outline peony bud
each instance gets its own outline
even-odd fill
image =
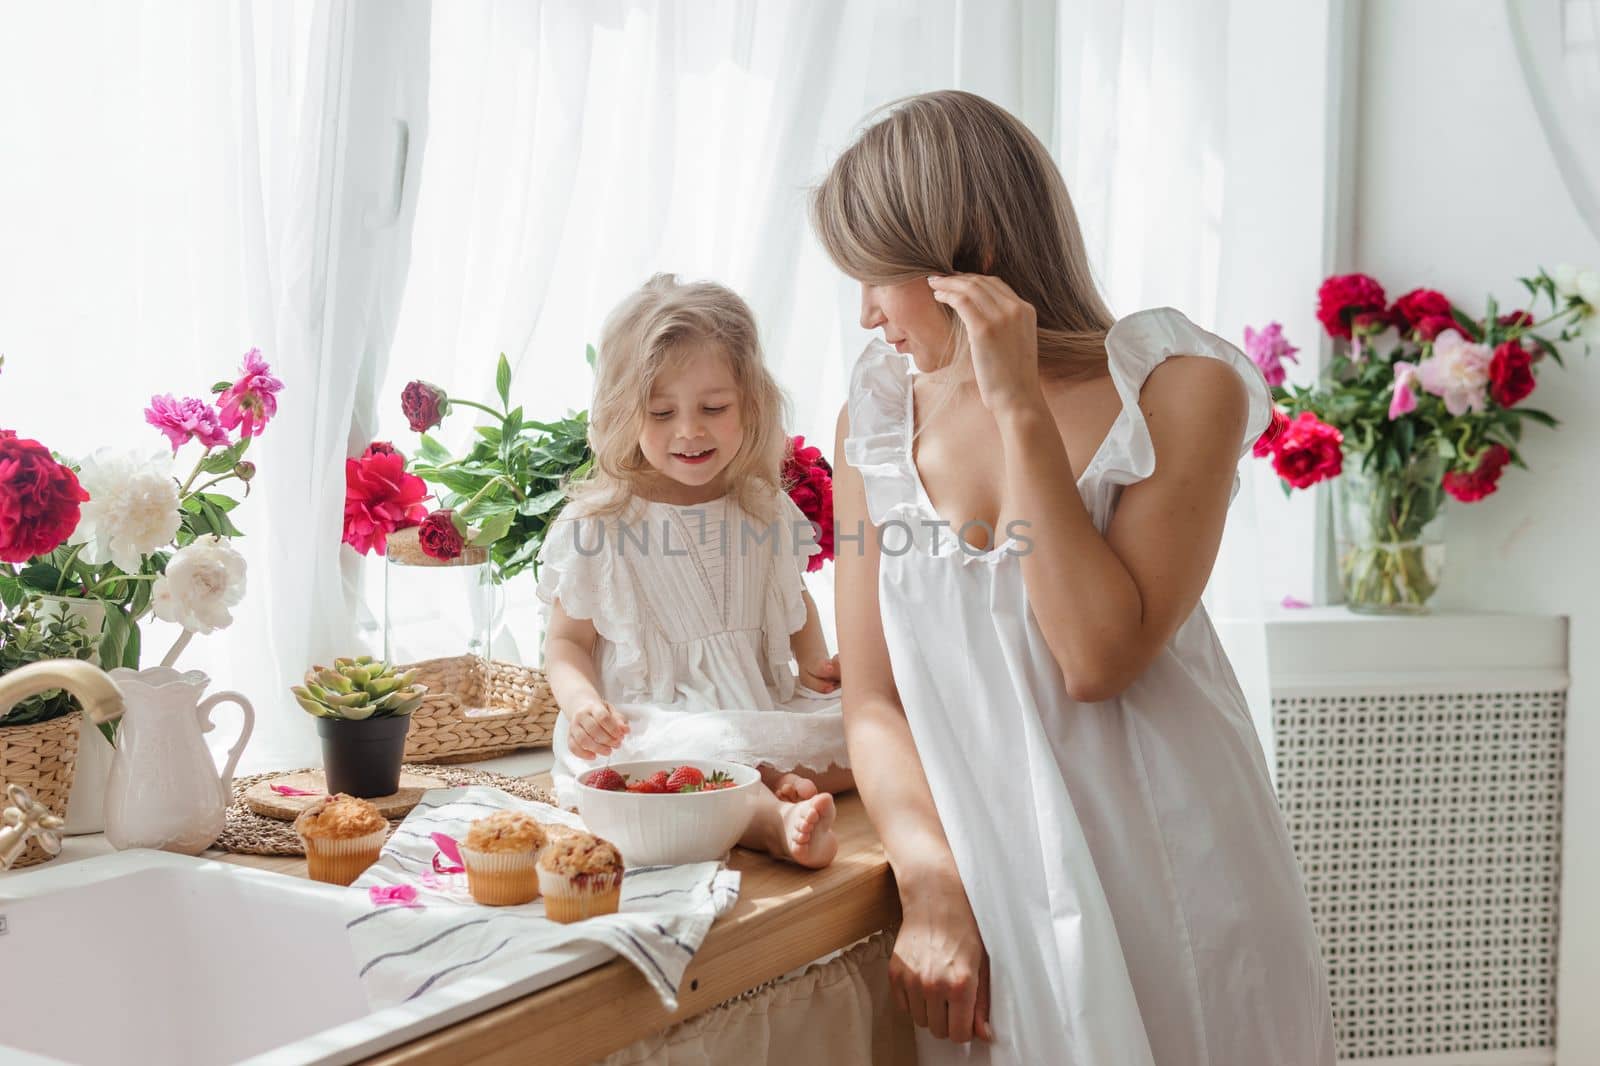
[[[402,394],[402,410],[413,432],[425,432],[437,426],[449,412],[448,396],[444,389],[421,380],[414,380],[406,385]]]
[[[248,483],[254,476],[256,472],[256,467],[253,462],[240,460],[233,468],[233,474],[242,481]]]

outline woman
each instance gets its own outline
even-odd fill
[[[897,876],[904,917],[890,970],[896,998],[916,1021],[921,1062],[1320,1066],[1334,1062],[1325,977],[1299,874],[1244,699],[1199,600],[1217,550],[1240,456],[1269,423],[1269,398],[1260,375],[1240,351],[1167,308],[1113,320],[1096,293],[1067,190],[1042,145],[1013,116],[972,94],[940,91],[899,103],[842,154],[812,198],[813,224],[835,264],[862,284],[862,326],[884,332],[858,360],[837,432],[837,609],[847,742],[858,786]]]

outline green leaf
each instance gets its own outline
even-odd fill
[[[233,386],[233,382],[224,380],[214,383],[211,387],[212,393],[221,393],[226,391]]]
[[[9,574],[0,574],[0,602],[9,610],[15,610],[27,598],[28,593],[18,578]]]
[[[502,438],[502,431],[500,427],[494,426],[485,426],[481,425],[474,427],[475,431],[481,435],[486,441],[493,445],[498,446]]]
[[[102,637],[98,653],[99,661],[102,667],[109,669],[123,663],[124,650],[130,627],[127,617],[119,607],[108,606],[102,628]]]
[[[511,381],[511,369],[507,358],[504,353],[500,353],[496,374],[496,388],[501,400],[503,407],[509,407],[509,393]]]
[[[474,546],[485,546],[492,545],[506,535],[510,529],[515,515],[511,511],[491,516],[481,524],[479,531],[469,542]]]
[[[138,670],[140,664],[141,642],[141,634],[137,624],[130,623],[126,640],[124,644],[121,665],[130,669]]]
[[[449,451],[433,437],[426,433],[422,433],[418,453],[419,457],[434,465],[444,464],[453,461]]]
[[[1463,312],[1453,307],[1450,314],[1461,327],[1464,334],[1471,340],[1476,341],[1481,339],[1481,331],[1477,323]]]
[[[1548,428],[1555,428],[1560,424],[1559,420],[1545,411],[1529,408],[1516,408],[1514,412],[1522,417],[1530,419]]]
[[[230,512],[238,506],[238,501],[219,493],[198,493],[199,498],[210,504],[225,513]]]
[[[538,516],[546,514],[553,508],[559,505],[565,498],[565,490],[555,489],[524,500],[518,507],[519,513],[525,516]]]
[[[47,593],[53,593],[61,582],[61,571],[54,566],[43,563],[33,563],[24,567],[17,576],[22,585]]]
[[[1558,366],[1564,367],[1561,355],[1554,344],[1542,337],[1534,334],[1525,334],[1524,339],[1533,341],[1542,351],[1553,359]]]
[[[231,472],[249,446],[250,438],[241,438],[239,441],[219,451],[207,455],[200,465],[202,471],[212,474],[223,474]]]
[[[586,344],[586,362],[590,369],[594,370],[597,357],[597,352],[595,348],[592,344]]]

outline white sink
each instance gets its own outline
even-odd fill
[[[613,956],[609,949],[589,944],[533,954],[387,1009],[371,1010],[356,971],[344,924],[372,907],[365,893],[204,859],[137,850],[0,875],[0,968],[4,1022],[0,1026],[0,1062],[206,1066],[227,1063],[347,1063],[375,1054],[598,965]]]

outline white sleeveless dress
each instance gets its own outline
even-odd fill
[[[567,749],[567,715],[559,716],[553,740],[553,784],[563,805],[576,805],[576,775],[605,763],[678,758],[718,758],[750,765],[766,763],[782,769],[848,767],[839,696],[815,692],[797,682],[789,639],[806,621],[803,574],[809,557],[818,552],[814,529],[788,495],[775,491],[777,518],[758,522],[729,497],[697,505],[676,505],[636,499],[628,513],[609,522],[565,512],[547,534],[541,550],[537,594],[547,606],[558,598],[569,617],[591,620],[597,631],[596,662],[602,696],[630,721],[630,733],[614,753],[596,761],[580,760]]]
[[[1334,1062],[1334,1040],[1325,974],[1301,879],[1244,698],[1203,607],[1198,606],[1143,675],[1118,697],[1100,703],[1075,703],[1031,613],[1015,539],[978,555],[941,526],[911,461],[912,364],[876,340],[852,371],[845,459],[863,475],[868,510],[882,543],[879,586],[882,623],[900,699],[991,961],[992,1016],[999,1042],[956,1045],[917,1031],[921,1061],[1078,1066],[1328,1066]],[[1270,399],[1261,375],[1241,351],[1165,307],[1122,318],[1106,336],[1109,369],[1124,408],[1077,485],[1098,530],[1105,534],[1122,488],[1152,475],[1157,457],[1137,398],[1150,371],[1168,355],[1204,355],[1234,366],[1250,392],[1250,416],[1241,456],[1268,424]]]

